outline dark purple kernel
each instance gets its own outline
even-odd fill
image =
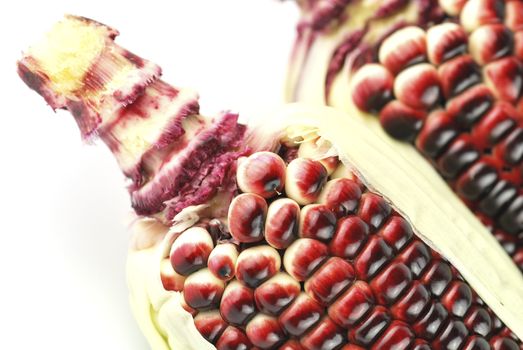
[[[468,200],[476,200],[492,189],[498,180],[498,175],[496,169],[484,162],[477,162],[458,178],[456,185],[456,189],[459,195]]]
[[[416,320],[421,314],[426,307],[431,297],[430,293],[422,284],[417,281],[415,281],[410,289],[405,294],[391,309],[392,315],[396,318],[404,321],[410,324]]]
[[[491,348],[487,341],[483,338],[475,336],[474,336],[469,339],[469,340],[463,349],[464,350],[491,350]]]
[[[460,321],[451,320],[445,327],[442,332],[439,336],[432,344],[435,350],[459,350],[465,342],[467,337],[468,333],[466,326]]]
[[[373,311],[361,324],[356,327],[349,330],[349,339],[360,345],[368,348],[372,343],[376,341],[381,333],[386,329],[390,322],[391,318],[387,311],[384,307],[377,306]]]
[[[389,305],[395,302],[410,285],[412,278],[412,274],[409,269],[405,264],[401,264],[393,263],[377,275],[372,281],[370,285],[379,302],[386,305]]]
[[[415,345],[413,349],[411,350],[432,350],[432,349],[428,344],[424,343],[420,343],[420,344]]]
[[[326,316],[319,324],[301,339],[301,343],[307,350],[338,350],[346,341],[343,333],[346,333],[331,320]]]
[[[280,323],[286,332],[291,335],[297,337],[301,336],[319,322],[323,313],[323,307],[319,305],[316,301],[308,297],[300,297],[280,315],[279,320]]]
[[[489,48],[490,53],[490,60],[495,60],[511,54],[513,47],[514,43],[514,39],[512,31],[508,28],[503,25],[497,25],[493,28],[496,32],[496,39]]]
[[[369,241],[365,247],[356,259],[354,263],[354,268],[359,279],[364,280],[368,280],[374,276],[392,257],[393,251],[381,237],[374,236]]]
[[[419,131],[423,125],[423,121],[426,116],[424,112],[410,107],[397,100],[394,100],[387,104],[380,112],[380,123],[387,133],[396,139],[409,142],[414,140]]]
[[[432,257],[430,252],[426,245],[420,241],[415,241],[403,251],[400,255],[399,260],[406,264],[414,276],[418,277],[423,271],[430,261]]]
[[[217,307],[219,305],[222,294],[215,286],[209,285],[203,285],[187,286],[187,282],[183,291],[185,300],[189,306],[195,309],[201,310],[206,309]]]
[[[332,257],[324,263],[315,274],[310,277],[305,284],[305,290],[310,296],[321,304],[328,306],[342,293],[351,285],[354,279],[354,271],[351,264],[338,257]]]
[[[444,177],[452,179],[459,175],[462,171],[475,162],[480,156],[479,151],[475,148],[473,144],[464,134],[456,139],[437,161],[438,169]]]
[[[460,317],[460,318],[464,316],[470,307],[472,303],[472,291],[468,285],[463,282],[459,281],[454,281],[451,286],[444,296],[442,297],[441,301],[444,306],[446,306],[447,310],[455,316]]]
[[[207,243],[193,243],[191,244],[185,244],[179,247],[170,257],[171,263],[175,271],[183,276],[187,276],[196,271],[206,266],[207,259],[212,249]]]
[[[333,255],[348,259],[353,259],[362,248],[368,239],[369,231],[368,225],[356,216],[347,216],[338,221],[338,222],[335,234],[329,245],[330,251]]]
[[[364,193],[361,198],[360,202],[360,206],[358,212],[358,216],[363,220],[371,227],[372,231],[378,230],[391,214],[392,210],[389,204],[381,197],[373,193]]]
[[[323,205],[311,205],[313,206],[303,208],[301,215],[302,219],[300,227],[301,236],[307,238],[311,238],[326,242],[330,241],[333,237],[336,225],[336,217],[333,212]]]
[[[252,290],[244,286],[240,286],[236,289],[227,291],[224,295],[221,301],[220,308],[221,315],[226,321],[233,325],[241,326],[246,324],[257,312],[255,304],[254,297]]]
[[[434,261],[421,280],[429,289],[434,296],[439,297],[445,290],[451,281],[452,279],[452,272],[449,266],[446,262],[440,261]]]
[[[479,68],[469,55],[464,56],[460,56],[450,61],[445,63],[439,68],[439,72],[446,97],[449,98],[458,95],[466,90],[470,87],[482,81],[481,73]]]
[[[474,307],[469,310],[468,314],[465,319],[465,323],[470,331],[482,336],[486,336],[490,333],[492,326],[492,321],[490,316],[488,312],[484,308],[480,307]]]
[[[521,127],[512,132],[507,138],[505,142],[506,148],[504,155],[504,159],[506,163],[512,165],[516,165],[520,163],[523,159],[523,127]]]
[[[520,350],[520,348],[517,343],[513,340],[507,337],[498,337],[492,340],[491,339],[492,350]]]
[[[414,330],[419,337],[429,340],[433,339],[448,318],[448,313],[444,306],[439,303],[432,303],[426,310],[422,316],[419,319],[413,326]]]
[[[468,130],[485,115],[491,108],[495,99],[488,88],[482,85],[479,85],[450,100],[447,106],[450,115],[454,117],[461,129]]]
[[[488,194],[480,201],[479,206],[482,212],[490,216],[494,216],[509,205],[511,201],[516,197],[518,191],[516,187],[510,183],[504,180],[499,180],[496,184]]]
[[[409,223],[403,218],[399,216],[394,215],[386,222],[379,232],[379,234],[383,237],[387,244],[393,247],[396,251],[400,251],[411,239],[413,235],[412,229]]]
[[[229,220],[229,228],[232,235],[238,242],[247,243],[255,242],[263,240],[265,220],[267,212],[267,204],[261,196],[250,193],[246,193],[238,196],[233,200],[229,208],[228,218]]]
[[[437,158],[452,141],[458,136],[458,131],[451,117],[444,112],[440,111],[435,111],[428,116],[416,140],[416,147],[420,150],[427,156],[431,158]]]
[[[244,350],[252,348],[252,344],[247,337],[244,332],[239,329],[232,327],[228,327],[220,337],[217,342],[216,345],[217,350]]]
[[[523,231],[523,195],[519,194],[511,203],[501,216],[499,217],[498,222],[502,229],[511,234],[516,234]]]

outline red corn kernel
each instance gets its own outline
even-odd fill
[[[467,134],[462,134],[455,139],[450,145],[448,149],[439,157],[436,163],[438,169],[445,178],[453,179],[459,175],[464,170],[474,163],[480,156],[480,151],[477,149],[471,136]]]
[[[213,307],[218,307],[225,287],[224,282],[216,277],[207,269],[202,269],[192,274],[185,280],[183,293],[186,303],[191,307],[195,309],[207,309]]]
[[[330,253],[341,258],[350,259],[355,258],[368,239],[369,233],[369,229],[367,224],[357,216],[347,216],[338,221],[338,222],[334,236],[329,245]]]
[[[198,227],[192,227],[181,234],[174,242],[170,251],[170,260],[173,268],[179,275],[187,276],[196,271],[206,266],[208,258],[214,246],[212,238],[209,233],[205,229]]]
[[[497,98],[511,103],[515,104],[521,95],[523,88],[523,63],[515,57],[510,56],[510,57],[503,58],[487,64],[484,69],[484,75],[486,84],[492,91]]]
[[[413,326],[413,328],[417,336],[425,339],[429,340],[433,339],[438,332],[447,321],[449,319],[447,311],[444,306],[439,303],[431,302],[423,313]]]
[[[259,310],[270,315],[277,315],[288,306],[292,303],[295,298],[300,294],[301,288],[300,283],[287,274],[282,272],[272,277],[257,288],[254,293],[254,297]]]
[[[442,296],[441,300],[442,304],[446,307],[449,312],[458,317],[463,317],[466,313],[470,307],[472,303],[472,292],[469,286],[463,282],[459,281],[454,281],[449,287],[446,293]]]
[[[247,324],[246,331],[247,336],[254,346],[256,346],[262,349],[273,349],[286,340],[285,334],[278,322],[276,318],[262,314],[258,314]]]
[[[217,350],[230,350],[247,349],[251,349],[252,345],[246,334],[241,330],[237,328],[229,326],[223,333],[218,340],[216,344]]]
[[[270,198],[282,193],[284,187],[286,164],[280,156],[272,152],[256,152],[239,162],[237,173],[237,183],[241,191],[248,193],[254,193],[266,198]]]
[[[165,290],[172,291],[177,291],[179,292],[183,290],[183,286],[185,281],[185,277],[179,274],[174,271],[169,259],[163,259],[160,266],[160,275],[162,283]]]
[[[409,324],[418,319],[430,300],[430,293],[419,281],[415,281],[410,289],[405,293],[403,297],[396,302],[391,308],[391,313],[394,318],[407,322]]]
[[[398,100],[413,108],[427,110],[434,106],[440,101],[441,95],[441,82],[437,71],[435,67],[429,64],[422,63],[407,68],[400,73],[396,78],[394,82],[394,94]]]
[[[234,277],[235,267],[238,255],[238,249],[236,245],[231,243],[224,243],[222,244],[218,244],[211,252],[208,259],[207,264],[209,269],[216,277],[225,281],[231,280]]]
[[[477,62],[480,66],[511,54],[513,46],[513,37],[512,33],[508,28],[501,24],[491,24],[482,26],[477,29],[470,35],[469,42],[469,51],[476,62]]]
[[[505,5],[505,25],[513,31],[523,30],[523,3],[517,0],[513,1],[508,0]]]
[[[288,273],[294,278],[299,281],[305,281],[316,269],[320,267],[328,255],[328,249],[326,245],[314,239],[300,238],[291,244],[284,254],[283,262],[286,272]]]
[[[408,267],[404,264],[394,262],[375,277],[370,284],[373,291],[377,299],[380,304],[390,305],[397,301],[402,294],[409,288],[412,281],[412,274]]]
[[[327,206],[320,204],[310,204],[303,207],[301,211],[299,229],[299,236],[303,238],[310,238],[325,242],[330,242],[335,232],[336,224],[336,216]]]
[[[443,91],[444,94],[447,99],[460,94],[472,86],[477,84],[482,81],[481,71],[470,55],[461,55],[444,63],[439,67],[438,72],[440,78]]]
[[[288,164],[286,173],[285,188],[287,196],[302,205],[310,204],[317,200],[320,193],[327,180],[328,176],[327,170],[325,168],[320,162],[314,160],[303,158],[296,158]]]
[[[414,339],[414,334],[406,324],[400,321],[392,321],[391,325],[385,331],[371,348],[373,350],[407,349],[413,343]]]
[[[447,111],[462,131],[463,130],[468,130],[481,120],[488,112],[494,103],[494,97],[489,88],[482,84],[474,86],[457,96],[451,99],[447,104]]]
[[[518,113],[510,104],[501,102],[495,104],[475,126],[472,130],[472,139],[480,150],[491,148],[505,137],[516,125],[516,121],[518,118]]]
[[[290,340],[284,344],[280,347],[279,346],[279,350],[305,350],[299,342],[295,340]]]
[[[400,71],[413,64],[419,63],[424,61],[426,57],[426,35],[424,30],[419,27],[411,26],[397,30],[384,40],[380,47],[379,54],[379,61],[394,75],[398,74]]]
[[[467,35],[461,26],[454,23],[448,22],[431,26],[427,31],[427,52],[430,62],[436,65],[439,65],[448,60],[463,54],[467,51]]]
[[[471,32],[484,24],[497,23],[501,23],[504,15],[504,1],[500,0],[470,0],[465,3],[461,13],[460,20],[461,25],[469,32]]]
[[[300,211],[299,205],[291,199],[287,198],[280,198],[271,203],[268,210],[266,223],[265,224],[265,239],[271,246],[277,249],[286,249],[298,236],[298,230]]]
[[[329,305],[342,293],[350,286],[354,279],[354,271],[351,265],[341,258],[336,257],[332,257],[324,263],[305,283],[305,291],[315,300],[324,305]]]
[[[328,313],[332,320],[339,325],[345,328],[349,328],[357,324],[374,307],[375,302],[373,293],[369,285],[362,281],[356,281],[353,285],[332,304],[328,309]]]
[[[258,246],[244,249],[238,256],[236,267],[236,278],[242,283],[251,288],[255,288],[273,276],[280,270],[281,264],[281,258],[278,252],[273,248],[269,246]]]
[[[402,250],[405,245],[410,241],[413,236],[413,232],[411,226],[405,219],[400,216],[394,215],[385,223],[378,233],[384,239],[386,243],[397,251]]]
[[[336,325],[333,321],[326,317],[317,325],[305,335],[301,338],[301,344],[308,350],[332,350],[337,349],[345,343],[344,331]]]
[[[464,322],[467,327],[470,331],[475,333],[481,336],[487,336],[491,332],[492,328],[492,320],[488,312],[484,308],[477,306],[473,306],[468,312],[465,318],[464,317]]]
[[[376,306],[367,318],[355,327],[349,329],[348,333],[348,337],[350,341],[366,348],[373,344],[387,327],[390,324],[391,318],[386,309],[381,306]]]
[[[257,311],[255,304],[253,291],[239,282],[235,280],[228,284],[224,291],[220,305],[220,311],[223,318],[232,325],[241,326],[245,325],[249,319],[253,317]]]
[[[432,257],[428,247],[422,242],[417,239],[401,252],[397,259],[397,260],[402,262],[408,267],[415,277],[417,277],[423,272],[425,268],[429,263]]]
[[[422,153],[431,158],[437,158],[453,140],[457,137],[458,133],[457,126],[452,117],[444,111],[438,110],[429,114],[416,140],[416,146]]]
[[[464,324],[460,321],[454,320],[450,320],[444,327],[441,334],[432,342],[432,347],[436,350],[459,349],[465,342],[468,335],[468,331]]]
[[[354,268],[359,279],[364,280],[370,280],[392,257],[392,248],[381,238],[373,235],[354,262]]]
[[[285,331],[292,336],[299,337],[301,336],[319,322],[323,314],[323,307],[311,298],[306,293],[301,293],[287,309],[283,311],[279,317],[279,321]]]
[[[381,227],[383,223],[387,220],[393,209],[390,206],[383,198],[376,194],[367,192],[362,195],[360,202],[360,206],[358,212],[358,216],[369,225],[370,228],[375,231]]]
[[[265,199],[257,194],[249,193],[244,193],[234,198],[230,205],[228,215],[229,230],[234,239],[240,242],[247,243],[259,241],[263,239],[264,231],[264,225],[266,218],[268,208]]]
[[[355,73],[351,80],[352,92],[352,99],[355,105],[362,111],[371,113],[378,112],[386,103],[392,99],[392,94],[394,79],[392,73],[383,66],[378,64],[366,64]]]
[[[217,310],[213,310],[199,313],[194,319],[195,326],[203,337],[211,343],[215,343],[227,327],[227,323],[223,320],[220,314]]]
[[[483,338],[476,336],[471,336],[463,348],[463,350],[491,350],[491,348],[488,342]]]
[[[318,199],[318,202],[325,205],[329,210],[335,213],[338,218],[353,213],[357,210],[362,193],[360,186],[353,180],[346,178],[339,178],[328,181],[326,184]]]
[[[421,281],[430,291],[434,296],[439,297],[444,292],[451,281],[453,277],[452,272],[447,262],[439,260],[435,260],[427,270],[424,275],[421,279]]]
[[[409,106],[398,100],[393,100],[386,105],[381,111],[379,116],[381,125],[387,133],[396,139],[404,141],[412,141],[414,139],[421,128],[426,117],[426,112]]]

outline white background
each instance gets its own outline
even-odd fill
[[[22,52],[65,13],[83,15],[108,24],[120,30],[119,44],[161,65],[166,80],[178,86],[192,87],[200,92],[203,113],[213,113],[225,108],[237,109],[245,116],[261,116],[260,111],[280,103],[286,62],[293,38],[297,12],[292,3],[266,0],[183,0],[126,2],[106,1],[4,1],[0,10],[0,97],[0,238],[0,349],[90,349],[148,349],[128,308],[124,269],[128,237],[126,227],[129,215],[129,203],[123,179],[110,153],[103,145],[89,146],[82,143],[73,119],[65,112],[53,113],[43,100],[21,82],[15,73],[15,62]]]

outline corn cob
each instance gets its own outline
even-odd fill
[[[519,267],[523,269],[523,3],[518,0],[481,0],[357,1],[315,0],[298,2],[303,12],[288,75],[287,96],[289,101],[304,100],[327,104],[347,112],[349,117],[362,118],[381,135],[387,134],[405,145],[390,140],[389,144],[399,152],[413,152],[407,149],[413,146],[439,173],[454,191],[489,229]]]
[[[132,204],[138,216],[128,262],[128,275],[132,308],[153,349],[454,349],[522,349],[523,323],[523,277],[488,232],[427,165],[412,166],[413,158],[400,156],[360,121],[350,121],[333,109],[292,105],[274,113],[262,128],[239,124],[235,113],[225,112],[212,119],[198,114],[197,96],[159,80],[160,68],[114,44],[116,30],[88,19],[70,16],[56,26],[42,43],[30,49],[18,64],[19,76],[54,108],[65,108],[73,114],[85,139],[96,135],[108,145],[131,184],[129,190]]]

